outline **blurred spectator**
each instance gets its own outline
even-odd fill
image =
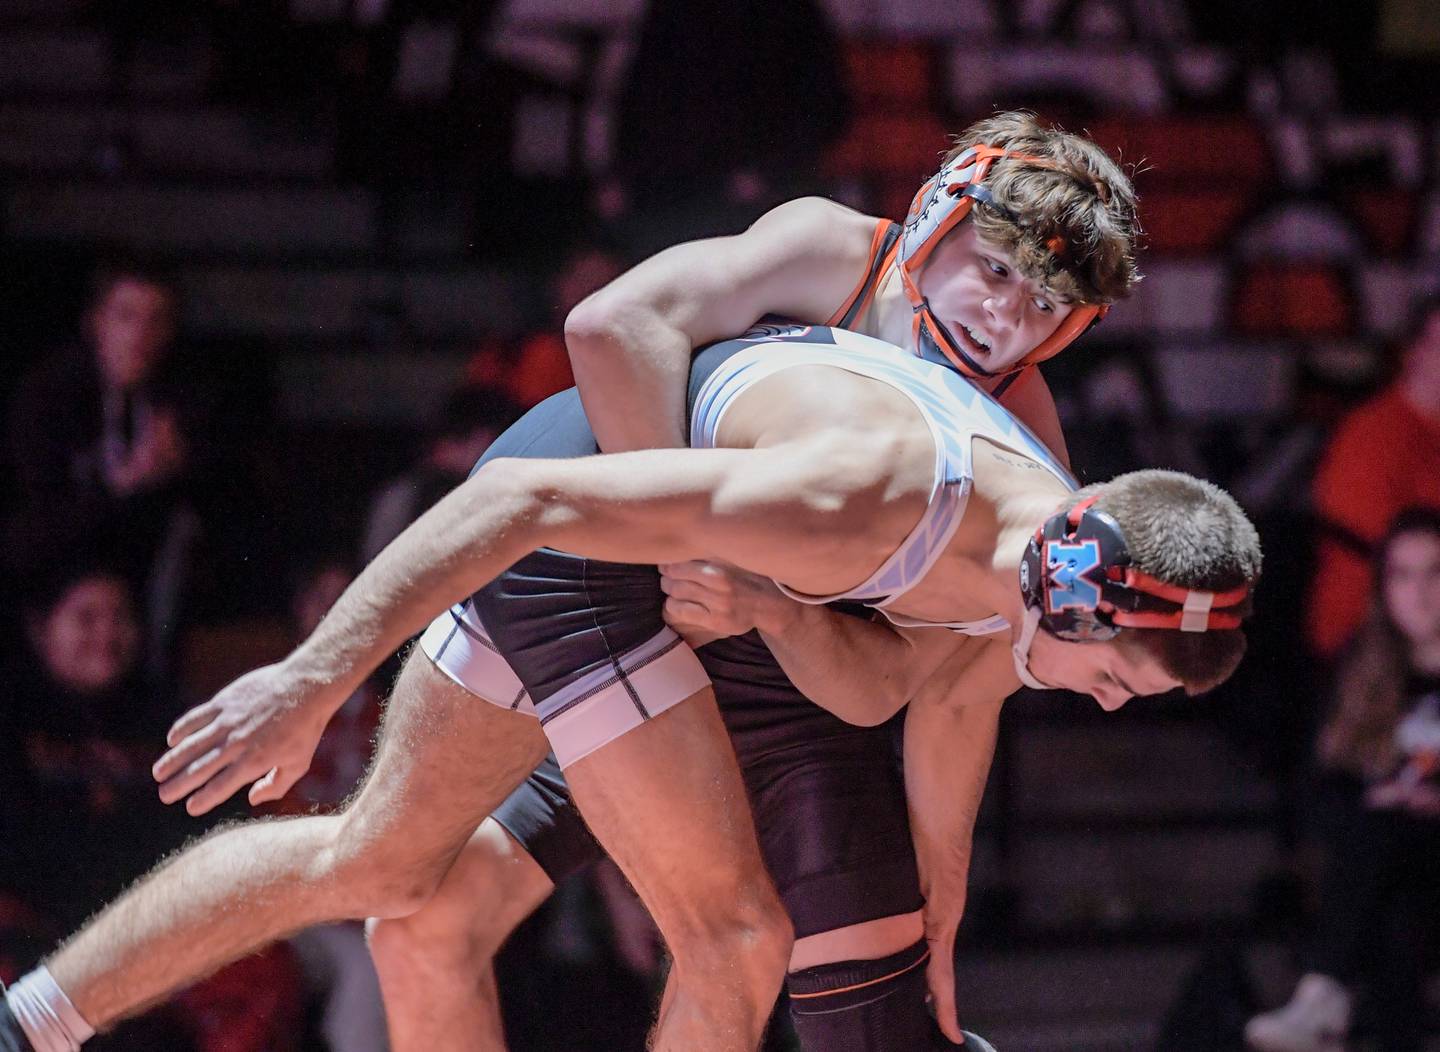
[[[385,1018],[379,985],[360,923],[350,922],[315,927],[296,934],[288,943],[299,961],[312,998],[319,1004],[319,1030],[331,1052],[383,1052],[388,1047]],[[372,682],[367,682],[348,699],[330,723],[306,774],[282,801],[279,810],[293,813],[335,809],[355,790],[364,774],[379,721],[379,695]],[[305,566],[295,579],[290,612],[296,643],[309,635],[355,576],[344,561],[324,560]]]
[[[0,829],[7,847],[0,860],[0,895],[17,906],[21,939],[10,941],[9,955],[30,961],[41,948],[24,937],[44,936],[47,929],[70,930],[180,844],[195,827],[182,810],[166,808],[159,800],[149,772],[174,711],[139,686],[136,672],[142,639],[128,582],[114,571],[76,563],[34,586],[25,609],[27,651],[11,679],[10,717],[0,751]],[[127,1025],[96,1043],[97,1050],[195,1049],[199,1052],[286,1052],[300,1020],[294,969],[285,951],[273,951],[241,963],[184,992],[170,1007]]]
[[[1365,613],[1371,588],[1370,550],[1400,510],[1412,506],[1440,508],[1440,474],[1434,467],[1440,460],[1440,298],[1420,304],[1403,354],[1399,379],[1390,387],[1355,410],[1340,427],[1323,458],[1312,493],[1321,531],[1318,560],[1312,580],[1307,633],[1315,651],[1325,657],[1333,657],[1352,635]]]
[[[14,568],[56,564],[78,549],[99,550],[142,594],[148,645],[144,671],[153,681],[163,675],[199,525],[187,495],[200,459],[205,412],[192,387],[180,381],[173,352],[178,305],[176,287],[167,275],[134,264],[103,270],[95,281],[79,344],[57,350],[20,383],[11,415],[8,451],[17,483],[16,508],[9,516],[7,558]]]
[[[361,561],[367,563],[428,508],[466,478],[482,454],[496,438],[521,415],[522,409],[505,391],[493,386],[464,386],[452,393],[443,407],[438,427],[419,462],[400,476],[385,484],[371,501],[362,540]]]
[[[142,639],[128,582],[112,570],[76,564],[34,584],[25,605],[26,653],[21,657],[7,704],[10,714],[3,808],[8,843],[23,844],[25,849],[6,853],[3,885],[65,928],[75,925],[181,839],[188,830],[184,814],[159,804],[148,768],[160,751],[174,709],[141,689],[136,674]]]
[[[1287,1006],[1252,1020],[1246,1031],[1252,1047],[1264,1050],[1340,1049],[1351,1027],[1356,991],[1363,985],[1374,1005],[1374,1025],[1381,1052],[1419,1052],[1423,1042],[1422,982],[1428,942],[1433,944],[1440,916],[1440,667],[1440,510],[1414,509],[1401,513],[1378,551],[1379,594],[1339,670],[1337,703],[1319,739],[1319,760],[1331,778],[1323,810],[1326,859],[1317,930],[1307,958],[1307,971]]]

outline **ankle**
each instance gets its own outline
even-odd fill
[[[10,1011],[36,1052],[79,1052],[81,1045],[95,1033],[51,975],[48,969],[42,965],[22,978],[4,994]]]

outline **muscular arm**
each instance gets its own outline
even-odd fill
[[[942,629],[899,630],[879,621],[866,621],[819,606],[803,604],[784,598],[788,615],[760,627],[761,635],[791,681],[808,698],[849,723],[866,726],[879,724],[890,718],[914,697],[918,687],[957,646],[956,636]]]
[[[740,332],[770,312],[821,323],[838,308],[857,283],[866,264],[874,220],[822,198],[803,198],[774,208],[742,234],[687,243],[666,250],[640,264],[578,305],[566,321],[566,340],[578,389],[601,448],[610,452],[686,445],[685,396],[693,348]]]
[[[178,721],[168,737],[172,748],[155,766],[163,798],[170,802],[197,792],[188,805],[194,814],[209,809],[255,778],[252,802],[280,796],[307,768],[325,723],[375,667],[438,613],[481,587],[522,556],[545,546],[615,562],[649,563],[686,560],[713,553],[767,576],[782,576],[804,589],[840,568],[860,579],[880,557],[871,552],[868,528],[885,504],[888,455],[848,436],[821,434],[761,449],[661,450],[562,460],[497,460],[488,464],[409,527],[361,573],[307,640],[287,660],[244,677]]]
[[[931,951],[930,984],[939,1023],[952,1042],[960,1040],[954,1002],[953,958],[955,937],[965,907],[974,828],[994,752],[1002,701],[1016,686],[1005,639],[984,644],[971,661],[956,657],[941,667],[912,704],[905,719],[904,768],[910,819],[925,906],[925,930]]]
[[[758,573],[801,579],[866,544],[853,539],[865,529],[845,526],[846,513],[868,518],[884,483],[881,456],[862,451],[853,461],[860,479],[835,470],[832,458],[860,444],[823,435],[762,449],[656,450],[577,459],[492,461],[418,520],[365,569],[296,654],[299,666],[351,687],[438,612],[477,590],[526,553],[545,546],[613,562],[650,563],[677,561],[713,553]]]

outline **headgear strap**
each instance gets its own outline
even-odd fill
[[[1073,641],[1092,641],[1112,638],[1123,628],[1166,629],[1197,632],[1240,628],[1250,588],[1247,583],[1220,593],[1188,588],[1165,582],[1134,567],[1124,536],[1113,517],[1093,507],[1099,494],[1080,500],[1067,511],[1051,517],[1035,532],[1021,565],[1021,585],[1027,608],[1039,609],[1041,626],[1057,637]]]

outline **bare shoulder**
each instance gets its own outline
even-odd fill
[[[763,215],[751,226],[750,234],[767,239],[773,238],[801,248],[809,254],[833,260],[838,264],[859,266],[867,262],[874,233],[879,220],[827,198],[810,196],[784,202]]]
[[[992,635],[966,638],[957,645],[921,688],[916,698],[917,703],[955,709],[999,701],[1013,693],[1019,686],[1010,651],[1010,635],[1008,631]]]

